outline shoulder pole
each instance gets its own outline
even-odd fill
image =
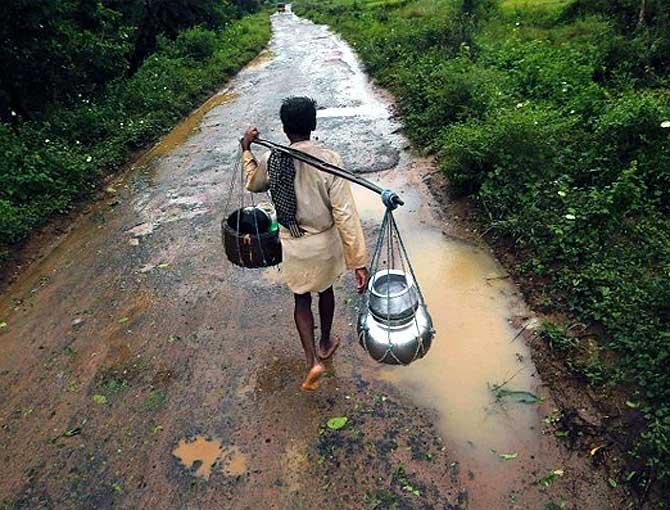
[[[350,171],[341,168],[299,150],[262,139],[257,139],[252,142],[270,149],[279,151],[322,171],[336,176],[363,187],[380,195],[383,203],[387,208],[392,210],[400,206],[404,205],[404,201],[393,191],[388,189],[383,189],[370,181]]]

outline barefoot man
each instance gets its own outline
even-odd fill
[[[243,158],[247,189],[254,192],[270,191],[277,212],[283,253],[282,274],[295,299],[294,319],[310,369],[301,387],[308,392],[318,388],[319,380],[325,369],[322,362],[331,358],[341,340],[331,333],[335,305],[333,285],[346,268],[354,271],[358,292],[363,292],[367,282],[367,253],[360,220],[348,181],[331,175],[275,151],[256,158],[250,150],[250,145],[259,135],[257,128],[249,128],[242,139]],[[289,97],[282,102],[280,117],[291,147],[341,167],[342,159],[337,153],[312,142],[309,138],[316,127],[316,103],[307,97]],[[314,322],[312,311],[312,293],[318,293],[321,336],[318,348],[315,347]]]

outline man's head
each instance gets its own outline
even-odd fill
[[[283,100],[280,110],[280,116],[283,126],[284,131],[290,139],[307,139],[316,128],[316,103],[313,99],[306,97],[290,97]]]

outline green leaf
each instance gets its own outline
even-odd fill
[[[0,329],[4,329],[8,327],[8,325],[6,321],[2,321],[1,323],[0,321]]]
[[[636,409],[640,407],[640,405],[639,403],[628,400],[625,403],[627,407],[634,409]]]
[[[503,398],[508,398],[515,402],[519,403],[528,404],[537,404],[543,402],[542,398],[530,392],[522,391],[508,390],[504,388],[497,388],[495,391],[496,397],[500,399]]]
[[[518,452],[512,452],[514,453],[505,454],[501,454],[498,456],[502,459],[507,461],[515,459],[519,456]]]
[[[564,471],[561,469],[555,469],[546,475],[546,476],[539,480],[539,483],[547,487],[551,486],[556,479],[557,478],[564,475]]]
[[[609,478],[608,481],[609,485],[613,488],[615,488],[619,485],[617,483],[613,478]]]
[[[80,427],[76,427],[71,429],[66,430],[63,434],[64,437],[72,437],[81,434],[82,429]]]
[[[97,404],[99,404],[103,405],[107,403],[107,399],[105,395],[97,394],[96,394],[92,396],[92,400]]]
[[[417,489],[408,484],[404,486],[403,489],[404,490],[418,497],[420,496],[420,491]]]
[[[330,418],[327,422],[327,427],[331,430],[339,430],[343,428],[347,423],[349,418],[345,417],[332,417],[334,418]]]
[[[121,324],[125,323],[129,321],[129,318],[127,317],[120,317],[117,322],[120,324]]]

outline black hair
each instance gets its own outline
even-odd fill
[[[308,135],[316,129],[316,101],[307,97],[298,97],[292,96],[283,100],[280,110],[280,116],[283,126],[285,132],[296,135]]]

